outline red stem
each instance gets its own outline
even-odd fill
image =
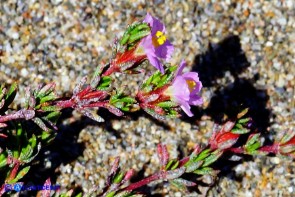
[[[116,65],[111,64],[109,68],[104,72],[102,76],[108,76],[115,72],[118,72],[120,70],[118,66]]]
[[[68,100],[63,101],[59,101],[55,104],[58,106],[64,108],[69,108],[74,106],[74,102],[70,99]]]
[[[17,173],[18,169],[20,165],[20,162],[17,161],[14,166],[7,181],[10,181],[14,179]]]
[[[244,148],[242,147],[238,147],[236,148],[232,148],[226,149],[234,153],[239,153],[237,154],[245,153]]]
[[[83,107],[86,107],[84,108],[89,107],[107,107],[108,102],[107,101],[103,101],[101,102],[97,102],[83,105]]]
[[[261,147],[259,150],[259,151],[263,151],[264,152],[277,154],[279,151],[279,145],[277,144],[273,144],[273,145]]]
[[[163,178],[165,174],[165,171],[162,171],[158,172],[148,177],[137,182],[131,184],[127,187],[122,190],[128,191],[131,191],[148,184],[154,181],[159,180]]]
[[[189,157],[184,157],[184,158],[180,160],[179,165],[179,167],[181,167],[185,165],[190,159]]]

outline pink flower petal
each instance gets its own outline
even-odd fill
[[[202,97],[201,97],[198,95],[192,95],[191,94],[190,99],[188,102],[189,104],[193,105],[197,106],[195,105],[199,105],[203,104],[203,100]]]
[[[193,115],[191,111],[190,110],[191,107],[190,106],[187,102],[183,102],[180,107],[181,107],[184,112],[190,117],[194,116]]]
[[[169,61],[170,60],[173,53],[174,49],[173,45],[171,44],[169,40],[166,40],[164,44],[159,46],[155,48],[155,54],[159,57],[163,59],[165,59],[165,61]]]
[[[187,101],[189,100],[189,96],[190,92],[188,87],[184,78],[180,76],[177,76],[175,80],[172,85],[173,91],[174,96],[182,100]]]
[[[150,53],[146,55],[148,56],[147,57],[151,64],[156,68],[163,74],[164,74],[164,69],[162,63],[154,56]]]

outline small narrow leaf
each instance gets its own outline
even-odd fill
[[[97,112],[93,111],[86,109],[88,110],[77,110],[79,111],[84,115],[98,122],[104,122],[104,119],[97,114],[95,113]]]
[[[170,160],[166,166],[165,165],[165,170],[169,170],[171,166],[175,161],[174,160]]]
[[[128,97],[127,96],[122,98],[121,97],[120,101],[126,103],[136,103],[136,100],[134,98]]]
[[[213,175],[215,173],[213,169],[214,168],[208,167],[203,167],[205,168],[195,170],[194,173],[200,175]]]
[[[116,192],[117,191],[112,191],[108,193],[107,193],[106,197],[114,197],[114,196]]]
[[[223,151],[221,150],[217,150],[213,152],[212,152],[210,156],[209,156],[205,159],[203,165],[201,166],[205,167],[211,164],[217,160],[223,153]]]
[[[6,94],[5,98],[6,102],[6,106],[10,105],[14,99],[16,95],[17,88],[17,84],[15,81],[10,87]]]
[[[244,116],[244,115],[248,113],[249,109],[250,108],[247,108],[242,111],[237,115],[237,119],[239,119]]]
[[[41,98],[48,95],[49,94],[55,89],[56,84],[53,82],[51,83],[50,83],[44,86],[38,93],[36,97],[39,98]]]
[[[51,131],[50,130],[40,118],[36,117],[32,119],[34,123],[35,123],[42,129],[47,132]]]
[[[19,160],[22,160],[20,161],[28,159],[31,155],[32,155],[33,151],[32,147],[28,144],[25,148],[22,148],[21,153],[19,157]]]
[[[196,183],[195,183],[191,181],[186,180],[181,178],[178,178],[173,180],[174,181],[188,187],[196,186]]]
[[[173,170],[177,168],[179,164],[179,163],[178,159],[175,163],[174,161],[173,167],[172,165],[171,170]]]
[[[127,42],[131,43],[140,39],[150,34],[150,30],[144,30],[139,32],[135,34],[134,34],[129,37],[129,41]]]
[[[260,134],[259,133],[255,133],[257,134],[250,135],[245,145],[245,147],[249,147],[255,143],[256,142],[257,142],[260,136]]]
[[[244,119],[240,119],[239,118],[238,123],[243,124],[244,124],[250,121],[252,119],[250,118],[242,118]]]
[[[167,171],[165,175],[165,178],[168,179],[168,180],[177,178],[181,176],[185,171],[185,167],[183,167],[173,170]]]
[[[124,34],[121,40],[120,41],[120,45],[122,45],[126,44],[130,36],[130,34],[128,33],[124,33]]]
[[[0,169],[5,166],[7,165],[7,159],[4,153],[3,152],[0,156]]]
[[[210,153],[211,149],[206,149],[202,151],[199,155],[195,156],[192,157],[194,158],[191,158],[194,162],[202,160],[207,157]]]
[[[120,173],[116,174],[113,180],[113,184],[114,183],[118,184],[119,183],[123,180],[124,176],[124,173],[122,172],[118,172]]]
[[[244,128],[238,128],[236,127],[232,129],[231,132],[231,133],[238,134],[245,134],[250,132],[250,129]]]
[[[285,153],[283,154],[291,153],[295,151],[295,144],[287,144],[289,145],[280,146],[280,153]]]
[[[192,172],[194,171],[200,167],[201,167],[204,161],[199,161],[195,162],[191,160],[185,164],[187,174],[188,173]]]
[[[10,181],[10,185],[12,183],[15,183],[26,175],[30,168],[30,166],[26,166],[28,167],[23,168],[17,175],[14,179]]]
[[[170,101],[164,101],[166,102],[161,102],[156,105],[163,108],[169,108],[178,106],[178,104],[174,102]]]
[[[287,130],[284,134],[284,135],[280,141],[280,144],[284,144],[291,140],[295,135],[295,131],[291,129]]]
[[[48,94],[50,95],[45,96],[40,99],[40,103],[42,104],[46,102],[53,101],[59,98],[58,97],[58,96],[53,93]]]

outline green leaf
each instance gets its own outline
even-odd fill
[[[122,97],[124,98],[120,99],[121,102],[128,103],[136,103],[136,100],[133,98],[126,96],[127,97]]]
[[[187,174],[188,173],[192,172],[194,171],[200,167],[201,167],[204,162],[205,161],[199,161],[195,162],[191,160],[189,161],[185,164]]]
[[[131,35],[127,32],[125,32],[121,40],[120,41],[120,45],[122,45],[126,44],[130,36]]]
[[[7,157],[3,152],[0,156],[0,169],[5,166],[7,165]]]
[[[130,108],[128,107],[124,107],[120,109],[123,111],[128,112],[130,111]]]
[[[46,102],[56,100],[58,97],[53,93],[48,94],[50,95],[45,96],[40,99],[40,104],[42,104]]]
[[[7,107],[11,104],[15,97],[17,92],[17,84],[15,81],[10,87],[7,93],[6,92],[5,101],[5,106]]]
[[[103,88],[108,88],[112,80],[111,77],[107,76],[103,76],[100,81],[97,89],[100,90]]]
[[[261,143],[258,141],[256,141],[256,142],[252,144],[249,146],[245,147],[247,152],[250,153],[251,153],[255,151],[261,147]]]
[[[253,135],[252,134],[251,138],[249,138],[245,145],[245,147],[248,147],[252,145],[256,142],[257,142],[260,136],[260,134],[258,133]]]
[[[124,103],[122,102],[115,102],[117,103],[113,104],[115,107],[120,109],[124,107]]]
[[[135,34],[139,32],[139,31],[146,30],[150,30],[150,28],[148,24],[146,23],[143,23],[136,25],[134,29],[130,31],[131,36],[133,34]]]
[[[116,174],[113,180],[113,183],[120,183],[121,182],[123,178],[125,173],[119,172],[120,173]]]
[[[113,192],[109,192],[106,196],[107,197],[113,197],[115,195],[116,191],[111,191]]]
[[[295,135],[295,131],[291,129],[289,130],[287,130],[284,134],[284,135],[280,141],[280,144],[282,144],[286,143],[292,139]]]
[[[35,119],[32,119],[34,123],[36,123],[39,127],[45,131],[49,132],[50,130],[45,124],[41,118],[37,117],[33,118]]]
[[[150,34],[150,30],[144,30],[139,32],[138,32],[134,34],[129,37],[128,43],[131,43],[136,41]]]
[[[74,197],[82,197],[82,195],[83,197],[82,192],[81,192]]]
[[[211,153],[211,155],[207,157],[204,161],[204,164],[201,166],[205,167],[211,164],[217,160],[223,153],[223,151],[219,150],[215,150],[215,151]]]
[[[289,145],[281,146],[280,149],[280,153],[285,153],[283,154],[291,153],[295,151],[295,145],[291,144],[287,144]]]
[[[160,74],[158,74],[154,76],[152,82],[150,83],[157,85],[157,84],[161,79],[161,78]]]
[[[186,180],[182,178],[176,178],[178,179],[174,179],[173,181],[178,183],[184,186],[185,187],[189,187],[194,186],[197,184],[191,181]]]
[[[0,87],[0,100],[2,100],[6,93],[6,89],[3,83]]]
[[[214,168],[208,167],[203,167],[205,168],[198,169],[194,171],[195,174],[202,175],[211,175],[215,173],[213,169]]]
[[[149,30],[149,26],[145,23],[134,23],[129,26],[128,27],[124,33],[120,41],[120,45],[131,44],[130,39],[129,39],[131,35],[137,34],[140,30],[145,30],[147,27]]]
[[[173,166],[172,166],[170,170],[174,170],[178,167],[179,163],[179,161],[177,159],[176,161]]]
[[[250,118],[242,118],[244,119],[239,119],[237,122],[241,124],[244,124],[250,121],[252,119]]]
[[[191,158],[194,162],[202,160],[207,157],[208,157],[208,156],[210,153],[211,149],[206,149],[204,150],[196,156],[193,156],[193,158]]]
[[[244,110],[240,112],[237,116],[237,119],[239,119],[248,113],[249,109],[250,108],[245,108]]]
[[[156,105],[163,108],[169,108],[178,106],[178,104],[172,101],[164,101],[166,102],[161,102]]]
[[[175,110],[169,109],[168,113],[167,113],[166,117],[171,118],[176,118],[180,117],[180,114]]]
[[[40,91],[37,93],[36,97],[39,98],[43,98],[43,97],[48,95],[53,92],[53,89],[54,91],[56,85],[55,84],[53,81],[52,83],[50,83],[42,87]]]
[[[37,143],[37,139],[35,135],[33,133],[32,136],[29,140],[29,142],[33,150],[35,148]]]
[[[15,183],[26,175],[30,168],[30,166],[26,166],[28,167],[23,168],[13,180],[9,181],[9,184],[14,183]]]
[[[21,160],[27,160],[32,155],[33,151],[32,147],[28,144],[27,146],[21,149],[21,153],[19,157],[19,160],[23,161]]]
[[[169,68],[165,70],[165,76],[164,74],[159,82],[158,81],[157,87],[161,87],[165,85],[171,81],[174,76],[175,73],[174,72],[177,68],[177,66],[170,66]]]
[[[43,147],[44,146],[50,144],[55,138],[57,134],[56,132],[50,132],[42,131],[42,134],[39,136],[37,136],[41,139]]]
[[[169,170],[169,169],[174,162],[173,158],[172,160],[171,160],[166,164],[165,169],[165,170]]]
[[[240,128],[236,127],[232,129],[231,132],[231,133],[238,134],[245,134],[250,132],[250,129],[244,128]]]
[[[173,170],[166,171],[165,178],[169,180],[173,179],[178,178],[185,173],[185,167],[181,167]]]
[[[173,179],[175,180],[172,180],[169,182],[177,188],[181,190],[184,190],[186,188],[185,185],[178,181],[175,181],[178,179]]]
[[[50,112],[46,117],[46,119],[50,120],[51,122],[56,123],[61,114],[61,112],[59,111],[52,111],[54,112]]]
[[[20,144],[20,140],[23,135],[24,131],[23,133],[23,129],[21,123],[17,123],[19,124],[16,124],[16,143],[19,144]]]

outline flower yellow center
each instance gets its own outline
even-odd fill
[[[166,37],[164,33],[160,31],[157,31],[155,35],[154,37],[153,35],[152,42],[153,40],[153,45],[156,47],[160,46],[164,44],[166,40]]]
[[[192,92],[196,85],[196,82],[192,80],[186,80],[186,82],[190,91],[191,92]]]

